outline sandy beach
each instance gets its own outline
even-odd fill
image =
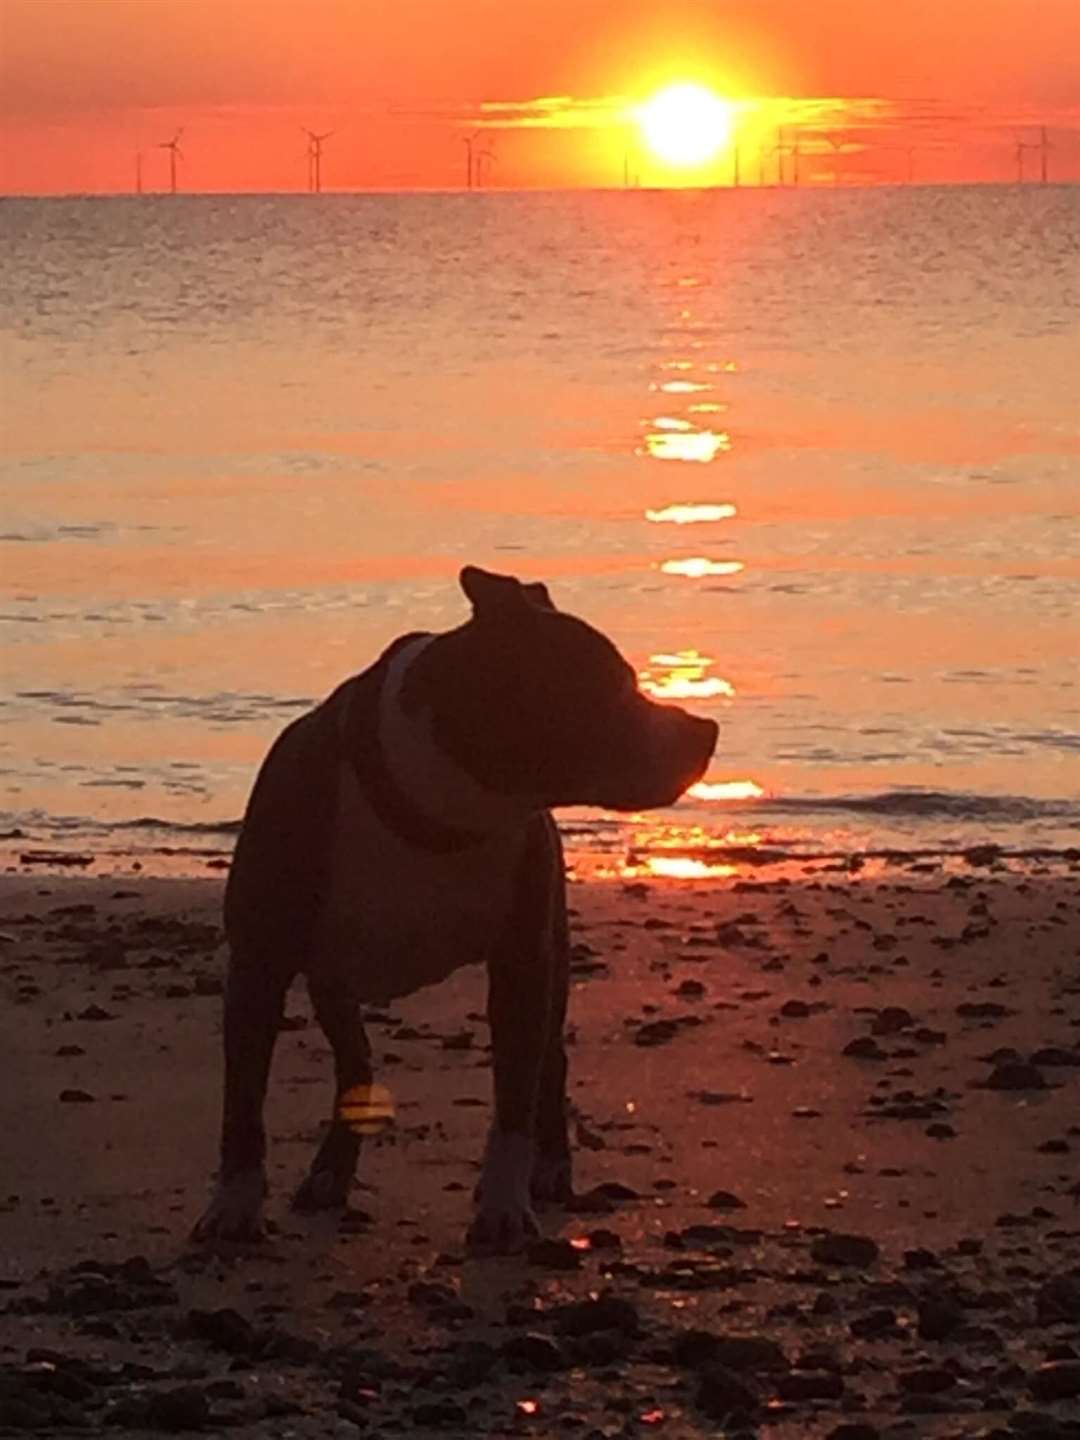
[[[575,963],[571,1092],[577,1141],[575,1206],[544,1214],[545,1241],[522,1257],[469,1259],[462,1243],[490,1099],[483,977],[475,968],[368,1019],[380,1076],[397,1100],[397,1128],[370,1145],[345,1219],[294,1217],[287,1206],[330,1101],[330,1056],[302,991],[294,993],[275,1061],[269,1108],[272,1239],[260,1248],[210,1254],[187,1243],[215,1162],[220,1078],[221,880],[92,875],[13,865],[0,881],[0,1124],[0,1433],[228,1431],[243,1436],[752,1434],[870,1440],[875,1436],[1080,1436],[1080,910],[1075,859],[1056,862],[757,869],[724,880],[573,883]]]

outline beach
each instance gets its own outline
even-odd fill
[[[1008,862],[990,852],[965,859],[740,866],[710,880],[593,880],[571,884],[575,976],[569,1017],[576,1202],[542,1214],[544,1240],[522,1256],[469,1258],[462,1245],[491,1098],[482,973],[476,966],[367,1019],[378,1075],[396,1099],[396,1127],[367,1146],[348,1213],[310,1219],[287,1209],[331,1100],[330,1055],[302,990],[294,991],[276,1056],[268,1109],[271,1238],[262,1246],[208,1252],[188,1243],[214,1168],[220,1104],[221,877],[147,878],[132,867],[94,876],[13,860],[0,880],[0,1121],[0,1433],[225,1431],[244,1437],[391,1435],[772,1436],[1076,1436],[1080,1383],[1080,857]]]

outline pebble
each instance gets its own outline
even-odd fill
[[[203,1430],[211,1421],[210,1406],[204,1391],[194,1386],[183,1386],[153,1394],[146,1400],[145,1423],[148,1428],[172,1433],[190,1430]]]
[[[709,1209],[728,1211],[746,1209],[746,1203],[732,1192],[725,1190],[716,1190],[705,1203]]]
[[[1004,1091],[1012,1091],[1047,1088],[1047,1082],[1039,1069],[1031,1063],[1022,1061],[1009,1061],[995,1066],[985,1084],[985,1088]]]
[[[511,1369],[516,1372],[528,1371],[553,1372],[566,1368],[566,1360],[560,1346],[549,1337],[539,1332],[527,1332],[510,1337],[502,1346],[502,1355]]]
[[[792,1371],[777,1378],[776,1391],[781,1399],[795,1402],[811,1400],[839,1400],[844,1396],[845,1386],[842,1376],[834,1372]]]
[[[870,1036],[862,1036],[854,1039],[847,1044],[842,1051],[843,1055],[853,1058],[880,1061],[888,1058],[887,1052],[882,1049],[874,1038]]]
[[[811,1257],[820,1264],[860,1267],[864,1268],[874,1263],[879,1255],[879,1247],[872,1238],[853,1234],[834,1233],[820,1237],[811,1245]]]
[[[755,1391],[739,1376],[719,1365],[714,1365],[702,1372],[696,1396],[696,1405],[708,1418],[724,1422],[730,1425],[735,1412],[745,1412],[752,1416],[759,1408],[758,1396]]]
[[[1056,1401],[1080,1397],[1080,1360],[1070,1359],[1051,1361],[1041,1366],[1029,1377],[1028,1388],[1035,1399],[1042,1401]]]

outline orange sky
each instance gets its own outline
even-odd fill
[[[306,187],[305,125],[335,132],[324,153],[325,189],[454,186],[465,178],[464,137],[481,121],[492,140],[491,184],[504,185],[620,184],[626,143],[619,117],[627,102],[672,79],[700,80],[733,97],[792,97],[792,104],[759,111],[761,134],[778,123],[806,126],[804,184],[904,178],[908,165],[919,179],[1010,179],[1016,174],[1016,141],[1035,140],[1038,123],[1051,125],[1053,178],[1080,179],[1080,0],[710,0],[134,0],[0,0],[0,193],[129,191],[140,147],[147,190],[168,184],[167,154],[157,146],[183,125],[181,187],[190,190],[292,190]],[[885,97],[889,107],[805,107],[815,97]],[[676,180],[645,158],[640,165],[644,184]],[[767,172],[747,156],[743,178],[752,182]],[[705,180],[725,183],[730,164],[723,161]],[[539,97],[564,97],[557,106],[535,106]]]

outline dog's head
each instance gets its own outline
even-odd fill
[[[461,585],[473,608],[472,618],[460,627],[436,638],[410,666],[403,695],[405,706],[422,705],[430,710],[434,738],[440,749],[483,786],[497,793],[531,799],[546,807],[586,804],[627,811],[669,805],[704,774],[718,737],[717,725],[674,706],[657,704],[640,693],[634,671],[609,639],[580,619],[556,610],[544,586],[468,567],[461,572]]]

